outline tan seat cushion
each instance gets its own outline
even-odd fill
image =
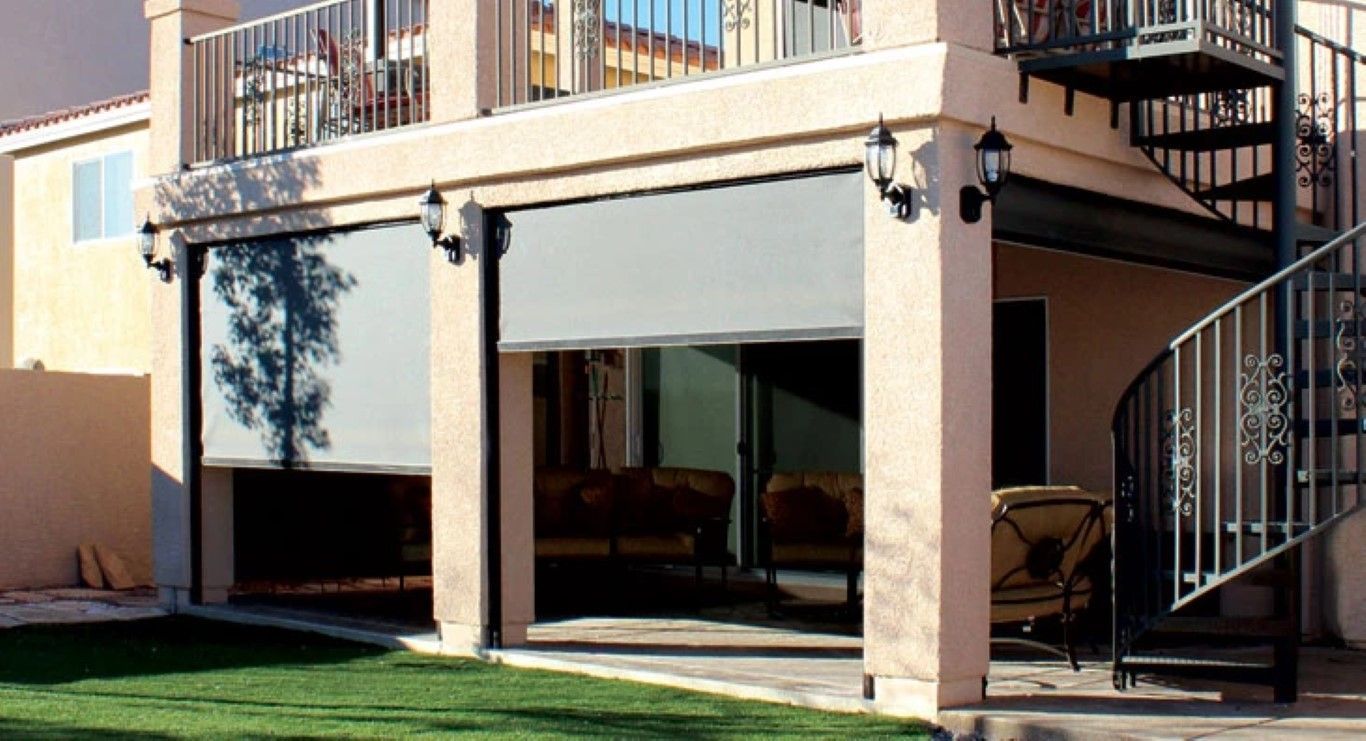
[[[785,543],[774,543],[772,547],[773,563],[778,566],[829,568],[846,568],[852,564],[862,564],[863,551],[862,546],[853,542],[840,543],[835,542]]]
[[[654,535],[624,535],[617,538],[617,552],[620,557],[626,558],[691,561],[694,556],[695,539],[693,535],[682,533]]]
[[[535,555],[539,558],[571,559],[576,558],[608,558],[611,553],[611,542],[609,538],[544,537],[535,539]]]
[[[1071,581],[1076,592],[1089,591],[1089,583],[1078,567],[1103,539],[1107,531],[1103,516],[1097,519],[1095,507],[1108,503],[1109,496],[1069,486],[1005,488],[992,493],[993,515],[991,545],[992,621],[1014,620],[1060,613],[1063,608],[1060,583]],[[1085,605],[1086,597],[1073,600],[1072,609],[1079,609]]]
[[[808,487],[818,488],[843,501],[850,490],[857,489],[862,493],[863,486],[863,477],[860,473],[817,471],[791,473],[776,473],[771,476],[765,487],[765,491],[780,491]]]

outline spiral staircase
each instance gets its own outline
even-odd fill
[[[1169,179],[1219,219],[1262,234],[1279,270],[1208,315],[1170,342],[1123,392],[1113,418],[1116,508],[1112,544],[1114,678],[1119,690],[1150,674],[1266,683],[1280,703],[1295,700],[1300,618],[1300,547],[1366,503],[1366,253],[1357,151],[1360,134],[1358,80],[1366,82],[1366,56],[1294,24],[1295,6],[1274,0],[1019,0],[997,3],[997,50],[1018,59],[1024,98],[1031,77],[1064,85],[1069,111],[1076,91],[1109,99],[1115,129],[1126,106],[1132,143]],[[1220,602],[1232,585],[1265,587],[1273,597],[1258,617],[1223,617]]]

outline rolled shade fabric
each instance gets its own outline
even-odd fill
[[[863,325],[863,174],[854,171],[516,211],[503,212],[495,241],[505,252],[500,262],[500,349],[506,351],[578,349],[861,337]]]
[[[405,225],[245,242],[211,249],[201,287],[203,440],[205,465],[426,472],[430,470],[429,347],[430,317],[428,272],[430,241],[418,225]]]

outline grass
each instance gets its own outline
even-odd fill
[[[136,622],[0,630],[0,738],[141,737],[398,737],[453,734],[493,737],[559,736],[732,738],[737,737],[882,737],[925,734],[925,728],[872,717],[840,715],[556,673],[517,670],[470,661],[419,656],[282,631],[208,622],[189,618],[168,618]]]

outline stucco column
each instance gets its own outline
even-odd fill
[[[931,718],[942,708],[978,701],[988,663],[989,535],[991,468],[991,252],[989,214],[978,225],[965,225],[958,216],[958,188],[975,181],[971,154],[975,132],[943,122],[932,127],[906,128],[890,123],[901,143],[898,180],[915,187],[915,209],[909,222],[890,218],[870,184],[865,195],[865,372],[866,497],[864,671],[873,678],[876,703],[883,712]]]
[[[12,368],[14,364],[13,350],[14,346],[13,324],[15,304],[14,295],[14,200],[13,157],[0,154],[0,369]]]
[[[480,115],[480,109],[493,107],[496,79],[496,62],[494,54],[495,24],[494,3],[483,0],[443,0],[430,3],[428,29],[429,79],[431,114],[432,121],[450,121],[470,119]]]
[[[501,566],[502,580],[502,642],[505,647],[525,643],[527,628],[534,620],[534,551],[533,516],[534,435],[533,356],[530,352],[499,355],[500,433]]]
[[[966,3],[961,0],[862,0],[863,47],[868,50],[924,43],[942,42],[988,50],[992,48],[993,16],[996,0],[988,2]]]
[[[177,605],[188,601],[191,584],[191,548],[190,499],[187,475],[192,455],[190,443],[193,433],[186,429],[191,398],[185,383],[186,331],[195,318],[189,317],[183,302],[184,249],[174,247],[179,235],[164,232],[158,240],[158,257],[176,256],[180,263],[177,277],[168,283],[159,282],[149,273],[152,318],[151,337],[151,459],[154,579],[164,604]],[[176,172],[187,162],[193,123],[193,102],[187,91],[192,75],[191,57],[183,39],[230,25],[238,16],[236,0],[145,0],[144,11],[150,23],[150,82],[151,98],[150,141],[157,143],[149,149],[148,174],[154,177]],[[154,216],[169,211],[172,204],[157,202],[151,210]]]
[[[235,582],[234,559],[234,487],[233,468],[206,467],[201,472],[201,521],[203,564],[203,602],[208,604],[223,603],[227,601],[229,591]]]

